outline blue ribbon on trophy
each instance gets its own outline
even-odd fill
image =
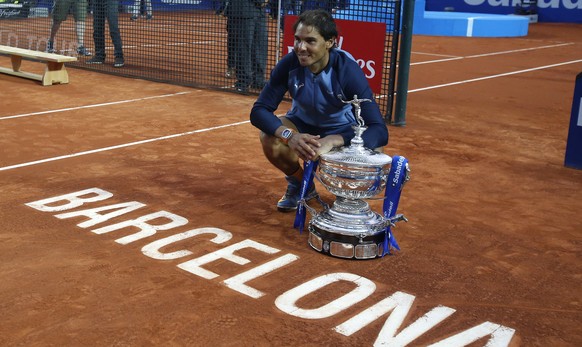
[[[387,181],[385,191],[385,196],[383,208],[383,214],[386,219],[390,219],[395,216],[404,183],[408,180],[408,160],[402,156],[395,156],[392,158],[392,162]],[[400,250],[399,246],[391,231],[391,226],[390,224],[385,228],[385,233],[383,255],[390,254],[390,247],[394,247],[395,249]]]
[[[300,198],[296,212],[296,215],[294,223],[294,228],[298,228],[301,234],[304,228],[306,217],[306,209],[304,205],[305,198],[307,194],[309,188],[313,181],[315,174],[316,169],[319,162],[318,160],[314,161],[304,161],[304,171],[303,178],[301,186],[300,194]]]

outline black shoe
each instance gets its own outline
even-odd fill
[[[54,43],[52,41],[48,41],[47,43],[46,50],[47,53],[56,53],[56,50],[54,48]]]
[[[99,57],[95,56],[85,62],[87,64],[103,64],[105,60],[106,59]]]
[[[124,66],[124,58],[122,58],[116,57],[114,61],[113,67],[118,68],[120,68]]]
[[[240,82],[237,81],[234,85],[235,90],[239,93],[243,94],[247,94],[248,92],[248,85],[244,85]]]
[[[235,89],[237,93],[244,94],[242,95],[247,95],[248,93],[248,88],[240,87],[236,87]]]
[[[87,50],[84,46],[79,46],[77,49],[77,54],[83,56],[91,56],[92,54],[91,52]]]
[[[153,15],[152,14],[148,14],[147,16],[146,14],[146,20],[150,20],[153,19]]]
[[[139,17],[137,16],[139,15],[132,15],[130,18],[131,21],[137,21]]]

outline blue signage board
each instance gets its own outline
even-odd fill
[[[571,116],[565,158],[565,166],[580,169],[582,169],[582,73],[579,73],[576,79]]]
[[[193,10],[204,10],[217,9],[221,1],[213,0],[152,0],[152,6],[154,11],[158,10],[161,11],[170,11]],[[121,0],[122,5],[131,6],[135,4],[139,4],[139,1],[129,0]]]
[[[426,11],[440,11],[451,10],[457,12],[481,13],[494,14],[515,14],[516,8],[523,2],[520,0],[426,0]],[[582,0],[537,0],[537,6],[538,22],[557,22],[582,23]]]
[[[176,11],[199,10],[217,10],[223,0],[151,0],[152,6],[154,11]],[[51,8],[55,0],[19,0],[18,2],[26,4],[34,2],[34,7]],[[126,12],[128,8],[132,8],[135,6],[144,6],[143,0],[119,0],[120,8]],[[0,14],[2,11],[2,6],[0,6]],[[88,4],[92,4],[90,0]],[[1,4],[6,4],[6,2]],[[16,0],[9,0],[14,1]]]

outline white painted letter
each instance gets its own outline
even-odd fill
[[[110,198],[113,194],[98,188],[92,188],[84,190],[59,196],[36,201],[24,204],[28,206],[44,212],[50,212],[61,211],[75,208],[82,205],[86,202],[94,202],[104,200]],[[62,200],[68,201],[67,203],[56,206],[48,206],[46,205]],[[95,195],[87,198],[81,198],[79,197],[89,194]]]
[[[423,334],[455,312],[455,310],[444,306],[439,306],[433,309],[396,335],[396,332],[399,328],[411,309],[415,297],[411,295],[401,292],[397,292],[369,308],[336,327],[334,330],[346,336],[351,335],[387,313],[392,311],[380,332],[373,346],[405,346]]]
[[[330,317],[340,312],[365,299],[375,291],[376,285],[370,280],[363,277],[348,273],[334,273],[321,276],[300,285],[284,293],[277,298],[275,302],[276,306],[282,311],[290,315],[306,319],[320,319]],[[302,309],[296,306],[296,302],[303,297],[320,289],[332,283],[340,281],[340,280],[352,282],[356,284],[356,288],[350,292],[321,307],[313,309]]]
[[[507,347],[509,344],[516,330],[500,325],[489,322],[485,322],[479,325],[455,335],[427,347],[461,347],[466,346],[488,335],[492,336],[484,347]]]
[[[89,209],[72,212],[55,215],[56,218],[63,219],[79,216],[85,216],[91,219],[76,225],[80,227],[85,228],[101,223],[110,219],[130,212],[140,208],[147,205],[139,202],[134,201],[130,202],[117,204],[91,209]],[[96,212],[106,211],[107,210],[118,210],[107,214],[100,214]]]
[[[91,231],[97,234],[102,234],[127,227],[132,226],[139,228],[141,230],[134,234],[115,240],[118,243],[123,244],[127,244],[155,234],[159,230],[165,230],[184,225],[189,221],[185,218],[165,211],[161,211],[146,215],[134,220],[130,220],[111,225],[93,230]],[[152,225],[145,222],[159,218],[165,218],[171,220],[168,223],[159,225]]]
[[[478,6],[484,3],[487,0],[465,0],[465,2],[466,4],[474,6]]]
[[[505,7],[509,6],[509,0],[489,0],[489,5],[492,6],[505,6]]]
[[[256,299],[264,295],[264,293],[256,289],[246,285],[244,283],[264,275],[284,266],[298,259],[298,256],[292,254],[288,254],[283,256],[245,272],[230,278],[222,282],[227,286],[227,287]]]
[[[554,8],[556,9],[560,7],[560,0],[538,0],[537,6],[539,7],[537,8]]]
[[[214,234],[217,236],[210,240],[210,241],[217,244],[223,243],[231,239],[232,235],[230,232],[217,228],[206,227],[208,228],[198,228],[174,235],[158,240],[146,245],[142,249],[142,253],[151,258],[161,260],[167,260],[180,258],[192,254],[192,252],[187,250],[182,250],[169,253],[163,253],[158,250],[161,248],[167,246],[173,243],[203,234]]]
[[[279,250],[248,239],[216,251],[177,265],[180,268],[198,276],[208,279],[212,279],[220,275],[202,268],[200,266],[222,258],[237,264],[242,265],[246,264],[250,262],[248,259],[237,256],[232,253],[243,248],[253,248],[269,254],[277,253]]]
[[[582,0],[575,0],[577,1],[571,0],[563,0],[563,4],[565,8],[569,10],[582,9]]]

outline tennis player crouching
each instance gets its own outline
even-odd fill
[[[293,27],[294,33],[294,50],[279,61],[271,73],[270,79],[255,102],[250,115],[251,123],[261,130],[260,139],[266,158],[277,168],[284,173],[288,184],[286,192],[277,203],[278,210],[284,212],[296,210],[299,198],[303,171],[300,161],[315,160],[322,154],[329,152],[332,148],[348,145],[354,134],[352,126],[356,123],[351,104],[345,104],[342,100],[351,100],[356,94],[358,98],[373,100],[361,104],[361,115],[367,128],[363,135],[364,145],[372,149],[384,146],[388,143],[388,130],[363,72],[350,54],[336,47],[337,27],[330,13],[324,10],[313,10],[302,13]],[[287,91],[292,98],[292,106],[285,116],[278,117],[274,114]],[[308,192],[306,200],[317,196],[313,183]]]

